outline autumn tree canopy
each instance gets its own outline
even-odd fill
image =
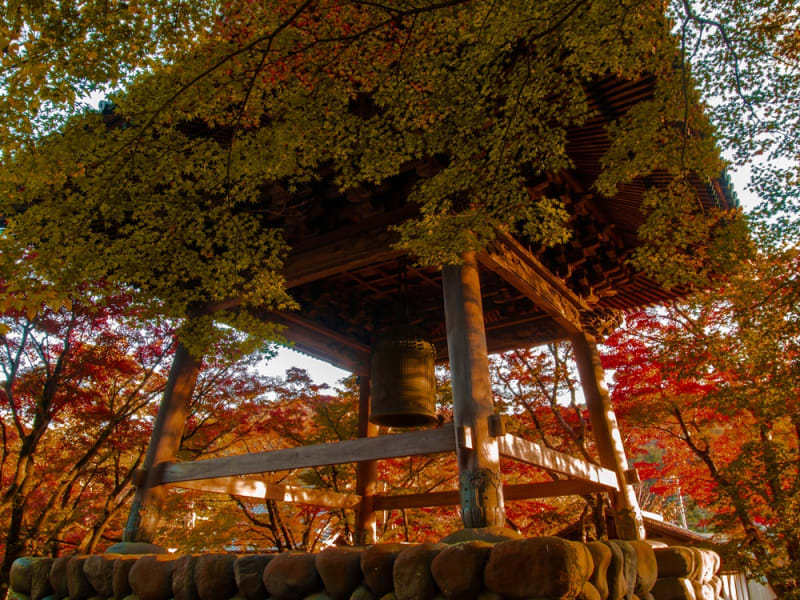
[[[721,282],[714,290],[697,294],[684,303],[632,315],[623,328],[611,335],[604,363],[616,371],[613,396],[617,410],[630,433],[629,441],[634,452],[655,443],[664,450],[661,461],[649,466],[649,475],[660,478],[662,490],[675,493],[678,486],[709,512],[710,525],[727,547],[729,563],[766,578],[781,598],[796,598],[800,592],[800,544],[797,499],[800,492],[800,375],[797,367],[800,354],[800,323],[797,248],[784,248],[752,257],[735,276]]]
[[[700,26],[718,33],[702,39],[720,52],[742,59],[738,38],[718,38],[726,29],[703,24],[701,7],[677,6],[667,11],[653,3],[593,1],[529,3],[455,0],[381,3],[338,0],[279,0],[263,3],[90,2],[68,7],[60,3],[22,3],[4,15],[0,31],[2,40],[0,212],[7,223],[1,242],[8,271],[23,251],[34,250],[36,270],[65,290],[80,281],[105,279],[135,288],[169,317],[194,317],[183,333],[201,349],[211,343],[210,315],[264,337],[273,333],[237,307],[290,307],[279,274],[287,247],[277,220],[303,202],[291,195],[299,186],[328,176],[345,192],[387,180],[412,160],[436,160],[438,172],[410,191],[420,215],[401,226],[402,245],[427,264],[454,262],[463,250],[479,247],[499,231],[512,230],[545,245],[565,240],[564,210],[557,198],[530,199],[524,184],[529,177],[570,167],[565,145],[567,131],[590,117],[588,84],[600,77],[655,78],[655,93],[609,123],[610,147],[595,187],[609,195],[622,184],[660,170],[669,174],[671,183],[644,198],[651,216],[641,236],[649,242],[639,265],[665,264],[680,254],[664,249],[702,245],[724,215],[701,214],[689,177],[703,182],[720,174],[721,164],[685,58],[696,47],[690,33]],[[763,26],[765,36],[791,59],[793,46],[784,22]],[[97,90],[109,97],[103,112],[87,111],[80,101]],[[668,272],[669,283],[692,278],[682,267]],[[681,14],[685,44],[672,33]],[[699,78],[715,63],[698,59]],[[267,194],[268,185],[279,184],[285,195]]]

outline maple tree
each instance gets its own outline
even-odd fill
[[[13,559],[25,553],[47,554],[64,548],[89,552],[96,547],[109,524],[120,515],[133,491],[129,480],[142,459],[150,426],[145,418],[157,396],[163,391],[164,367],[170,356],[156,325],[146,329],[123,318],[130,306],[130,298],[119,293],[96,305],[85,298],[60,309],[26,313],[13,309],[3,310],[0,319],[6,330],[0,341],[0,366],[3,378],[0,393],[0,430],[2,434],[2,460],[0,464],[0,517],[4,524],[2,573],[6,577]]]
[[[654,442],[663,449],[660,463],[639,465],[646,477],[659,477],[661,491],[676,494],[678,485],[699,506],[710,510],[709,523],[728,549],[731,562],[767,579],[780,598],[800,598],[800,544],[797,500],[800,489],[800,420],[798,363],[800,335],[798,271],[800,256],[794,246],[785,246],[744,256],[740,271],[721,281],[715,289],[694,295],[687,301],[629,316],[625,326],[609,338],[604,364],[615,371],[613,396],[618,413],[631,434],[628,442],[643,449]]]
[[[96,551],[121,538],[122,524],[127,515],[135,489],[132,482],[135,471],[142,464],[175,346],[172,324],[153,321],[143,325],[138,307],[127,294],[105,294],[101,299],[87,286],[85,292],[57,310],[42,308],[35,312],[24,302],[0,312],[4,332],[0,340],[0,451],[0,519],[4,533],[1,541],[3,581],[7,582],[9,567],[17,556]],[[181,443],[180,456],[185,459],[225,452],[244,438],[254,444],[268,428],[265,420],[274,415],[264,409],[268,382],[252,370],[264,354],[241,356],[233,333],[202,366],[192,399],[192,412]]]

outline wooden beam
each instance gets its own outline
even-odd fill
[[[161,465],[161,483],[166,484],[248,474],[280,471],[319,466],[455,451],[455,431],[451,424],[438,428],[370,438],[364,438],[285,449],[179,463],[165,463]]]
[[[366,344],[325,327],[306,318],[299,313],[256,311],[252,313],[266,321],[278,323],[284,327],[283,336],[299,351],[334,365],[357,375],[369,375],[370,348]]]
[[[504,501],[510,501],[563,496],[588,494],[609,491],[606,486],[589,481],[573,479],[566,479],[555,481],[508,485],[504,485],[503,489]],[[459,490],[414,494],[390,495],[377,495],[373,497],[373,506],[375,510],[391,510],[437,506],[451,506],[459,503]]]
[[[384,227],[376,231],[364,232],[357,236],[345,238],[296,253],[290,253],[286,260],[282,273],[285,279],[287,289],[344,272],[361,268],[369,265],[394,259],[405,253],[392,247],[399,238],[398,234]]]
[[[171,484],[169,486],[187,489],[238,496],[286,502],[309,504],[329,508],[352,509],[358,506],[362,498],[355,494],[348,494],[325,490],[320,490],[296,486],[271,484],[262,481],[232,477],[217,478],[195,481],[187,481]]]
[[[186,420],[188,416],[191,398],[201,366],[202,359],[191,355],[182,343],[178,343],[164,391],[163,399],[159,407],[147,452],[142,468],[144,475],[143,485],[138,486],[130,508],[128,519],[123,534],[123,540],[134,542],[152,542],[161,518],[161,512],[166,493],[160,485],[160,473],[157,465],[173,460],[180,445]]]
[[[488,433],[488,418],[493,412],[493,404],[478,266],[474,251],[463,255],[462,265],[448,265],[443,268],[442,275],[448,353],[452,385],[454,422],[458,431],[469,427],[471,445],[459,444],[456,451],[459,476],[460,501],[463,525],[468,528],[492,526],[504,527],[506,522],[497,441]]]
[[[612,470],[618,483],[618,493],[614,494],[611,499],[618,536],[623,539],[645,539],[644,524],[635,489],[626,480],[628,465],[623,443],[605,381],[603,369],[594,338],[588,334],[580,333],[571,336],[572,343],[581,382],[601,463],[605,467]]]
[[[494,272],[527,297],[550,316],[570,334],[583,331],[580,319],[581,311],[589,310],[588,305],[519,243],[508,235],[500,235],[487,250],[478,255],[479,262],[486,268]]]
[[[553,472],[565,475],[571,478],[584,480],[599,484],[611,490],[619,490],[616,474],[612,471],[566,454],[545,447],[539,444],[525,440],[512,434],[506,434],[499,438],[500,455],[502,456],[540,467]]]
[[[361,501],[357,508],[354,523],[354,540],[357,545],[368,545],[376,543],[377,537],[377,521],[373,505],[373,497],[376,491],[377,473],[377,461],[361,461],[356,464],[356,493],[361,497]],[[362,375],[359,379],[359,395],[358,432],[359,438],[373,438],[378,436],[379,430],[378,426],[369,422],[370,408],[370,378]]]

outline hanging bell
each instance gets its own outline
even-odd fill
[[[436,423],[435,402],[434,347],[410,328],[399,328],[382,337],[372,351],[370,380],[371,386],[371,407],[369,420],[374,424],[392,427],[412,427]]]

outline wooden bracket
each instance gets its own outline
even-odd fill
[[[631,468],[624,471],[624,475],[625,483],[630,485],[634,485],[641,484],[641,479],[636,468]]]
[[[489,435],[492,437],[501,437],[505,435],[506,431],[505,426],[505,422],[503,416],[498,414],[493,414],[488,416],[488,425]]]

